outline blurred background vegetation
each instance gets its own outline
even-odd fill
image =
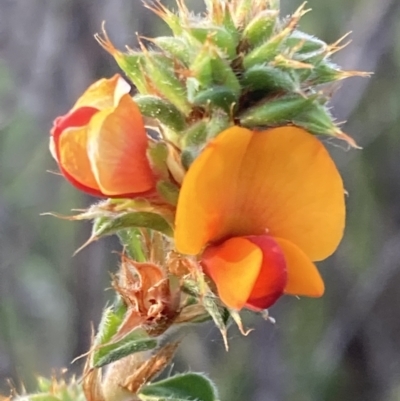
[[[308,5],[314,10],[303,18],[302,29],[329,42],[352,30],[352,43],[334,58],[346,69],[375,71],[371,79],[355,78],[343,83],[333,98],[334,116],[345,123],[344,130],[356,139],[364,151],[343,149],[326,142],[343,174],[348,192],[348,214],[346,235],[337,253],[319,266],[327,284],[326,296],[318,300],[287,298],[281,300],[270,311],[277,321],[275,325],[246,315],[246,324],[256,329],[245,339],[234,328],[230,333],[230,351],[226,354],[219,333],[210,325],[188,329],[176,367],[207,372],[216,381],[221,393],[221,400],[278,401],[294,400],[393,401],[400,400],[400,59],[400,0],[309,0]],[[0,389],[7,393],[7,378],[34,390],[35,375],[49,375],[63,367],[79,374],[82,364],[69,361],[88,350],[91,322],[97,323],[108,296],[109,273],[118,263],[111,251],[119,249],[117,242],[110,240],[94,244],[72,258],[73,251],[89,236],[90,226],[39,215],[51,210],[67,214],[74,208],[83,208],[94,200],[79,193],[59,176],[48,172],[57,168],[48,151],[48,132],[55,117],[65,113],[88,85],[101,76],[110,76],[118,71],[111,58],[93,40],[105,19],[108,33],[117,46],[136,46],[136,31],[145,36],[166,33],[166,27],[136,0],[0,0],[0,365]],[[283,14],[294,11],[302,0],[282,0]],[[201,1],[187,1],[197,11],[201,11]]]

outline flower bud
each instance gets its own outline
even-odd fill
[[[90,86],[66,115],[57,118],[51,131],[50,148],[64,176],[76,187],[88,193],[96,196],[119,197],[133,197],[147,195],[154,192],[156,183],[156,178],[147,158],[148,141],[142,117],[138,107],[129,95],[130,87],[118,74],[110,79],[102,79]]]

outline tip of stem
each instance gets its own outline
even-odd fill
[[[339,129],[335,136],[339,139],[343,140],[351,147],[357,149],[362,149],[362,147],[358,146],[354,139],[349,136],[341,131]]]

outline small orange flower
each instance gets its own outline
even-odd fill
[[[238,310],[244,307],[257,310],[269,307],[283,294],[300,295],[318,297],[324,293],[324,283],[313,261],[323,260],[333,253],[340,241],[343,234],[345,215],[344,192],[342,180],[332,160],[324,147],[314,136],[299,128],[288,126],[258,132],[235,126],[226,130],[209,144],[191,166],[183,181],[177,208],[175,237],[176,247],[179,252],[191,255],[201,254],[201,263],[206,274],[214,281],[221,299],[227,306]]]
[[[73,185],[86,192],[96,196],[119,197],[131,197],[145,194],[153,191],[155,184],[155,178],[146,155],[148,145],[148,141],[142,117],[138,107],[129,95],[130,87],[118,74],[109,79],[102,79],[90,86],[66,115],[57,118],[51,131],[50,149],[59,166],[62,173]]]

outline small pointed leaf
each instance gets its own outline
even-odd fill
[[[100,218],[101,220],[99,224],[95,224],[92,233],[92,237],[96,239],[106,236],[114,234],[121,230],[129,228],[138,227],[153,229],[153,230],[161,232],[169,236],[173,235],[171,226],[160,214],[149,212],[130,212],[121,214],[114,218]],[[95,223],[98,221],[96,218]]]
[[[185,374],[177,375],[164,380],[159,381],[155,383],[147,385],[140,391],[139,395],[142,400],[149,401],[164,400],[205,401],[216,401],[217,397],[216,390],[213,384],[209,379],[202,375],[197,373],[187,373]]]
[[[229,59],[233,59],[236,55],[236,48],[238,44],[238,37],[231,31],[229,31],[223,27],[194,27],[190,30],[190,34],[195,38],[203,45],[208,38],[221,50],[227,55]]]
[[[190,63],[191,55],[192,50],[193,52],[193,47],[189,46],[189,44],[183,38],[163,36],[164,37],[158,37],[153,39],[154,42],[158,47],[171,56],[176,58],[184,64],[187,65]]]
[[[204,145],[207,138],[207,121],[201,120],[190,127],[186,130],[182,138],[182,145],[184,148],[192,146]]]
[[[208,89],[214,85],[218,85],[227,87],[234,93],[239,96],[241,89],[240,83],[236,75],[227,61],[219,55],[219,53],[212,44],[206,44],[194,60],[190,67],[190,70],[192,75],[203,89]]]
[[[157,92],[164,97],[186,116],[190,111],[190,107],[187,101],[187,96],[185,87],[176,75],[172,60],[166,57],[153,57],[152,55],[148,55],[145,59],[145,69]]]
[[[165,201],[174,206],[176,206],[178,201],[179,193],[179,188],[175,185],[169,181],[159,181],[157,184],[157,189],[158,193],[162,196]]]
[[[257,46],[271,37],[274,31],[279,13],[277,10],[265,10],[259,13],[248,23],[243,32],[243,39],[247,40],[251,46]]]
[[[297,85],[291,74],[278,68],[267,65],[256,65],[244,72],[242,79],[242,85],[252,91],[254,90],[277,91],[293,92],[297,90]]]
[[[148,88],[146,80],[143,69],[144,63],[144,55],[136,52],[127,54],[121,52],[115,58],[120,68],[124,71],[127,76],[135,85],[139,92],[143,93],[147,92]]]
[[[95,339],[94,345],[99,346],[109,342],[112,338],[117,332],[119,327],[123,320],[124,315],[126,311],[126,306],[122,302],[118,302],[117,306],[108,307],[104,309],[98,329],[98,332]]]
[[[291,34],[286,41],[286,45],[291,48],[298,47],[297,53],[307,53],[319,51],[325,51],[327,47],[327,44],[314,36],[308,34],[298,30],[294,30]]]
[[[145,253],[143,249],[142,237],[139,229],[135,228],[129,228],[131,229],[122,230],[118,232],[118,236],[122,245],[123,245],[125,251],[130,258],[135,260],[139,262],[146,262],[146,257]]]
[[[228,350],[227,331],[227,324],[229,320],[230,316],[229,311],[220,304],[216,297],[209,295],[205,295],[203,298],[203,305],[206,310],[209,314],[220,331],[223,338],[224,344],[226,349]]]
[[[232,90],[228,88],[223,86],[213,87],[207,89],[200,92],[195,96],[192,104],[205,107],[209,105],[212,107],[217,107],[222,109],[229,114],[233,106],[233,105],[237,103],[237,98],[236,94]]]
[[[183,130],[185,126],[185,118],[183,114],[179,111],[177,107],[167,100],[156,96],[150,95],[138,95],[133,98],[143,115],[152,118],[157,119],[161,123],[177,131]]]
[[[299,95],[295,96],[291,95],[287,95],[273,100],[268,101],[264,104],[255,106],[249,109],[239,116],[240,121],[243,126],[251,128],[256,127],[263,126],[284,124],[296,118],[301,113],[312,105],[315,97],[303,97]]]
[[[249,16],[251,15],[254,7],[254,0],[239,0],[238,2],[237,0],[237,5],[234,10],[235,13],[234,18],[237,25],[242,26],[246,26],[248,23]]]
[[[244,69],[248,69],[258,64],[266,63],[272,61],[279,52],[280,47],[284,41],[285,37],[281,35],[276,35],[266,42],[255,48],[246,55],[243,60]]]
[[[154,142],[150,143],[147,152],[147,156],[150,162],[152,169],[160,178],[164,179],[168,179],[169,173],[167,165],[168,151],[167,145],[163,142]]]
[[[292,120],[294,124],[302,127],[311,133],[316,134],[326,135],[330,135],[334,136],[336,131],[338,130],[336,126],[330,113],[326,107],[321,105],[317,102],[314,102],[311,107]]]
[[[92,367],[100,367],[120,359],[133,353],[154,349],[158,344],[157,340],[148,336],[147,332],[143,329],[138,328],[127,335],[118,341],[113,342],[113,338],[118,331],[125,317],[126,307],[118,296],[114,305],[105,309],[102,316],[91,354]]]
[[[122,340],[99,347],[93,354],[93,366],[98,368],[123,358],[133,353],[147,351],[156,348],[158,344],[156,339],[148,337],[143,337],[144,335],[143,330],[137,330],[125,336]]]

